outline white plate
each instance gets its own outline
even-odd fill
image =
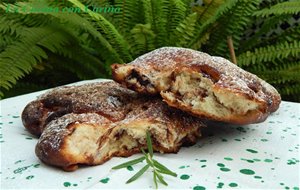
[[[166,176],[165,180],[170,184],[166,187],[160,184],[159,188],[176,189],[192,189],[196,190],[221,188],[226,189],[288,189],[295,190],[299,189],[299,151],[300,103],[282,102],[279,110],[273,114],[263,123],[243,126],[239,126],[215,124],[204,131],[204,136],[200,138],[197,144],[191,147],[184,147],[176,154],[155,154],[155,158],[178,174],[177,178]],[[1,150],[1,189],[119,189],[146,189],[153,188],[152,173],[148,171],[138,180],[130,184],[124,183],[141,168],[143,163],[133,166],[133,171],[126,169],[112,171],[111,168],[116,165],[140,156],[136,155],[126,158],[114,158],[102,165],[90,167],[83,167],[73,172],[65,172],[59,169],[43,164],[35,155],[34,151],[37,139],[25,130],[22,124],[20,116],[26,104],[33,100],[44,91],[2,100],[0,104],[1,108],[0,119],[1,134],[0,138]],[[94,81],[82,81],[81,83],[94,82]]]

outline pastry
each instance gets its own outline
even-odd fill
[[[140,152],[141,148],[146,148],[146,131],[149,131],[152,137],[153,145],[153,149],[158,152],[165,153],[176,153],[183,144],[185,146],[194,144],[200,135],[200,128],[204,126],[199,118],[194,117],[184,112],[170,107],[158,97],[145,97],[125,88],[114,82],[101,82],[78,86],[66,87],[60,87],[48,92],[29,104],[24,110],[22,116],[24,124],[33,134],[41,135],[35,149],[36,154],[44,163],[62,168],[67,171],[72,171],[77,169],[79,165],[97,165],[105,162],[115,156],[128,156]]]
[[[42,132],[47,123],[48,123],[52,120],[62,116],[68,113],[85,113],[89,112],[96,113],[106,116],[112,121],[118,121],[125,117],[126,113],[130,110],[131,102],[138,97],[137,93],[122,87],[118,84],[114,82],[99,82],[97,83],[93,83],[77,86],[64,86],[56,88],[47,92],[28,104],[24,109],[22,113],[22,120],[23,124],[28,131],[37,136],[41,135]],[[138,101],[134,102],[138,104]]]
[[[255,75],[248,72],[238,67],[238,66],[223,58],[209,55],[205,53],[185,48],[169,47],[163,47],[141,56],[127,64],[113,64],[112,67],[114,80],[142,94],[148,94],[153,95],[160,94],[165,102],[170,106],[183,110],[197,116],[214,120],[238,124],[245,124],[261,122],[265,120],[270,113],[277,110],[281,101],[281,97],[275,88]]]

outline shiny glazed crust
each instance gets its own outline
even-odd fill
[[[153,95],[160,94],[168,105],[191,113],[194,115],[220,121],[241,124],[246,124],[260,122],[264,121],[270,113],[277,110],[281,101],[281,97],[275,88],[255,75],[245,71],[229,61],[220,57],[211,56],[205,53],[189,49],[172,47],[165,47],[153,51],[139,57],[130,63],[126,64],[116,64],[112,65],[113,75],[114,80],[140,93]]]
[[[37,155],[44,163],[62,168],[67,171],[72,171],[77,169],[79,164],[90,165],[96,165],[101,164],[115,156],[129,156],[140,151],[141,148],[146,148],[146,130],[150,131],[153,140],[154,150],[163,153],[176,153],[182,145],[192,145],[200,135],[200,128],[204,126],[200,120],[181,111],[168,106],[157,97],[144,97],[130,90],[124,88],[114,82],[101,82],[78,86],[66,87],[60,87],[48,92],[27,105],[23,112],[22,117],[25,127],[34,134],[40,136],[38,143],[35,150]]]

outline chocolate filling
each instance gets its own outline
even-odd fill
[[[144,86],[147,86],[152,83],[150,81],[145,75],[140,75],[137,71],[133,69],[130,74],[127,78],[127,80],[130,80],[135,78],[137,81],[139,83]]]

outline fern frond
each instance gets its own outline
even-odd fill
[[[299,14],[300,12],[300,1],[288,1],[280,3],[279,3],[269,8],[266,8],[256,12],[253,14],[256,16],[266,17],[272,15],[284,15],[289,14],[287,15],[295,14]]]
[[[16,39],[16,37],[14,36],[4,35],[6,36],[2,36],[0,39],[0,53],[9,45],[13,43]]]
[[[168,36],[167,33],[167,27],[166,29],[167,23],[166,17],[167,13],[166,9],[167,10],[166,6],[168,5],[166,0],[159,0],[155,1],[151,0],[145,0],[141,1],[142,5],[142,9],[143,15],[142,15],[144,19],[143,24],[144,22],[146,27],[146,25],[150,24],[151,28],[151,29],[155,34],[155,40],[153,43],[156,47],[160,47],[166,45]],[[152,47],[149,49],[153,49]],[[135,27],[137,26],[136,24]]]
[[[204,2],[203,0],[204,6],[195,6],[191,9],[199,15],[198,22],[202,24],[206,22],[208,20],[215,16],[218,11],[221,5],[222,6],[225,2],[226,4],[226,0],[205,0]]]
[[[148,23],[152,24],[154,15],[153,16],[152,5],[152,0],[143,0],[142,2],[144,17],[145,20],[144,21],[145,24],[149,24]]]
[[[21,20],[18,22],[24,23],[22,24],[28,27],[45,26],[46,26],[50,23],[53,22],[53,17],[48,17],[47,15],[39,14],[27,14],[29,15],[24,15],[23,17],[19,15],[20,19]]]
[[[102,58],[111,61],[110,63],[116,62],[121,63],[123,63],[123,61],[120,57],[120,56],[116,50],[108,40],[97,30],[97,26],[95,26],[87,19],[77,14],[73,14],[69,13],[71,14],[50,14],[53,16],[58,18],[63,22],[65,22],[71,25],[71,26],[80,30],[88,33],[94,39],[91,39],[97,41],[98,44],[101,45],[101,49],[97,49]]]
[[[0,19],[0,34],[14,35],[18,36],[21,32],[23,28],[21,24],[13,19],[12,19],[8,16],[1,16]]]
[[[134,26],[138,23],[142,23],[144,19],[140,11],[142,8],[142,2],[138,0],[115,0],[114,5],[115,6],[120,8],[121,12],[122,13],[116,13],[112,15],[113,19],[112,20],[120,32],[121,33],[126,37],[127,37],[127,35]]]
[[[72,3],[83,11],[87,11],[87,12],[91,17],[94,21],[95,20],[98,27],[98,29],[101,33],[110,43],[116,50],[125,62],[129,62],[132,60],[132,56],[130,54],[129,45],[128,43],[112,24],[108,21],[100,14],[89,10],[85,10],[85,7],[80,1],[76,0],[67,0]]]
[[[120,57],[120,56],[112,46],[103,35],[97,31],[97,28],[87,19],[79,15],[74,13],[62,14],[58,14],[54,12],[42,12],[40,13],[31,13],[30,16],[47,16],[51,15],[50,19],[51,18],[53,17],[59,19],[56,23],[64,23],[72,26],[71,27],[72,28],[79,29],[79,30],[87,32],[91,35],[93,36],[94,40],[97,40],[99,44],[103,45],[102,46],[100,53],[100,54],[104,59],[109,60],[112,62],[110,64],[114,62],[122,63],[123,61]],[[32,2],[24,4],[21,5],[24,6],[31,7],[38,6],[46,6],[48,5],[46,1],[32,1]],[[39,3],[38,5],[35,3]],[[25,14],[27,13],[23,13],[21,14]]]
[[[194,5],[192,4],[196,1],[194,0],[182,0],[182,2],[187,6],[185,7],[190,7]],[[192,12],[188,12],[186,13],[190,13]]]
[[[115,1],[109,0],[80,0],[80,1],[85,7],[94,12],[99,12],[106,20],[110,22],[119,30],[118,26],[120,25],[116,22],[115,16],[122,14],[122,8],[115,4]],[[72,5],[73,4],[69,5],[72,6]]]
[[[32,70],[33,66],[37,64],[48,57],[43,48],[46,48],[55,53],[62,51],[64,46],[73,39],[60,28],[54,27],[45,27],[43,28],[30,28],[25,30],[22,36],[19,41],[14,43],[6,48],[0,55],[0,71],[1,75],[0,88],[4,88],[7,89],[11,88],[13,84],[15,84],[17,80],[27,74]]]
[[[291,97],[296,101],[300,102],[300,84],[299,82],[297,83],[291,83],[287,86],[286,84],[278,86],[277,89],[279,89],[279,91],[281,95],[284,98],[282,99],[288,98],[290,99]]]
[[[289,42],[291,43],[286,42],[259,48],[257,48],[253,51],[252,52],[248,51],[238,56],[238,65],[241,66],[247,66],[256,64],[264,62],[271,62],[277,59],[282,59],[286,58],[290,56],[295,57],[299,56],[300,52],[300,41],[295,40],[297,41]],[[264,64],[260,64],[258,65],[262,65]]]
[[[153,19],[151,23],[151,29],[156,35],[155,40],[154,44],[155,42],[156,47],[160,47],[165,46],[169,44],[168,41],[169,37],[167,32],[168,26],[167,17],[168,19],[169,9],[169,0],[158,0],[154,1],[152,0],[151,3]]]
[[[299,64],[299,58],[290,56],[284,59],[277,59],[274,61],[269,63],[270,65],[268,71],[281,71],[281,70],[285,71],[298,70]]]
[[[186,15],[187,8],[185,3],[184,3],[180,0],[170,0],[169,5],[169,12],[167,16],[167,22],[168,24],[167,28],[167,32],[169,39],[170,40],[168,40],[170,44],[174,43],[173,39],[171,39],[171,34],[175,32],[176,28],[179,24],[181,21],[185,19]]]
[[[268,38],[269,43],[276,42],[274,41],[279,42],[283,42],[288,41],[286,42],[291,42],[295,40],[300,40],[300,25],[296,26],[288,28],[278,35],[270,38],[269,40]]]
[[[262,34],[264,34],[263,33],[259,31],[258,33],[253,36],[248,40],[241,44],[240,50],[237,52],[242,52],[246,50],[252,50],[256,47],[262,47],[270,45],[277,43],[291,42],[297,40],[299,40],[300,32],[300,25],[298,26],[293,26],[286,29],[280,33],[279,34],[268,37],[263,38],[259,35]]]
[[[8,4],[4,3],[0,4],[0,9],[5,10],[6,14],[5,13],[5,17],[8,17],[11,21],[13,23],[18,23],[23,26],[30,27],[41,26],[45,26],[51,22],[53,18],[43,15],[41,15],[29,14],[34,12],[33,8],[40,7],[47,7],[46,1],[34,1],[34,0],[31,2],[18,2],[14,4]]]
[[[262,46],[269,45],[265,43],[265,40],[262,40],[262,35],[264,35],[268,33],[273,30],[275,30],[279,23],[283,21],[285,19],[286,19],[290,18],[283,15],[281,15],[277,16],[269,17],[263,20],[263,23],[261,27],[257,30],[253,36],[245,41],[241,43],[240,48],[238,51],[238,52],[242,52],[246,50],[250,50],[257,46],[264,45]]]
[[[75,49],[68,52],[70,56],[70,57],[61,56],[57,55],[52,55],[49,59],[50,62],[52,66],[56,68],[59,67],[63,68],[67,71],[74,73],[78,78],[78,80],[84,80],[98,78],[107,78],[107,75],[103,74],[107,71],[103,68],[104,63],[103,65],[98,59],[87,53],[83,51],[73,51],[76,49],[74,48],[71,49]],[[56,58],[56,62],[52,61],[52,57]],[[78,48],[78,50],[82,49]]]
[[[300,63],[298,62],[299,63],[294,63],[290,66],[287,67],[283,69],[282,68],[278,68],[270,70],[262,71],[256,71],[255,75],[256,74],[258,75],[262,78],[273,83],[274,84],[282,84],[287,82],[296,81],[300,82],[300,74],[299,76],[300,68]]]
[[[131,35],[133,39],[132,44],[132,48],[131,46],[132,51],[135,55],[136,56],[143,54],[154,49],[155,49],[154,42],[155,35],[153,31],[151,29],[151,25],[149,24],[137,24],[131,31]]]
[[[206,43],[209,38],[210,34],[214,32],[216,25],[218,25],[218,21],[222,19],[223,17],[223,15],[230,14],[232,9],[233,11],[234,9],[234,8],[238,2],[237,0],[230,0],[232,1],[228,1],[220,6],[216,12],[216,13],[203,23],[198,22],[198,23],[196,27],[196,31],[198,31],[194,38],[191,40],[188,46],[191,48],[195,49],[199,49],[205,43]]]
[[[176,28],[176,32],[175,30],[174,34],[171,34],[171,40],[175,42],[176,46],[183,47],[187,47],[190,41],[194,36],[195,32],[195,28],[198,16],[197,13],[190,13]],[[179,35],[181,37],[178,39]]]
[[[261,78],[273,85],[279,92],[281,95],[283,99],[288,100],[300,101],[300,74],[299,76],[300,68],[300,62],[296,62],[281,64],[283,63],[287,61],[288,60],[286,60],[281,62],[281,63],[277,65],[273,65],[273,67],[268,67],[268,69],[264,70],[260,70],[256,68],[251,67],[252,71],[250,71],[254,73],[257,75]],[[259,65],[261,64],[257,64],[255,65]]]
[[[180,46],[197,49],[225,57],[229,57],[229,52],[227,46],[227,36],[232,37],[239,66],[258,75],[272,84],[279,90],[283,97],[300,97],[299,74],[300,41],[299,43],[300,27],[295,24],[277,35],[264,35],[269,33],[287,19],[299,13],[299,1],[270,0],[266,1],[258,0],[203,0],[205,6],[190,8],[192,0],[66,0],[62,1],[44,0],[31,0],[13,1],[6,0],[0,4],[0,97],[4,89],[10,89],[16,81],[27,82],[27,79],[42,78],[45,84],[49,81],[55,86],[59,85],[56,79],[66,78],[65,81],[95,78],[100,77],[109,77],[110,71],[109,67],[111,63],[120,63],[129,62],[135,57],[162,46]],[[242,40],[247,32],[244,31],[258,19],[263,19],[263,24],[250,39]],[[60,13],[41,11],[37,12],[27,11],[22,11],[22,7],[35,7],[48,5],[59,8]],[[108,6],[120,7],[122,12],[111,14],[100,14],[94,11],[94,7],[102,8]],[[81,8],[77,13],[62,13],[63,7]],[[8,5],[10,6],[12,14],[6,13]],[[14,13],[14,8],[18,9],[19,13]]]
[[[68,22],[75,27],[77,27],[82,31],[87,32],[89,35],[90,40],[96,41],[95,42],[102,48],[94,49],[94,50],[98,52],[101,56],[101,58],[112,62],[108,62],[106,63],[111,63],[110,64],[114,62],[123,63],[123,61],[120,56],[121,56],[117,51],[115,47],[114,48],[112,44],[97,30],[97,26],[92,25],[92,23],[88,20],[83,17],[79,16],[75,14],[71,17],[65,17],[66,21]]]
[[[110,1],[108,0],[81,0],[81,3],[82,1],[84,5],[94,6],[92,5],[94,5],[98,7],[103,7],[111,5]]]
[[[206,45],[205,49],[212,54],[221,56],[229,58],[229,53],[227,45],[227,37],[230,36],[232,37],[234,46],[235,48],[239,47],[240,42],[244,31],[247,25],[252,21],[251,16],[256,9],[260,1],[261,0],[255,0],[251,1],[245,0],[240,1],[232,7],[233,12],[229,12],[222,16],[222,20],[217,21],[217,23],[213,31],[210,35],[210,38]]]
[[[77,75],[79,79],[83,80],[97,78],[106,78],[108,77],[106,68],[104,63],[102,62],[96,57],[83,48],[79,46],[76,44],[72,44],[72,46],[68,47],[66,47],[68,56],[65,56],[65,64],[63,64],[65,68],[71,71]]]
[[[15,96],[32,92],[38,91],[49,88],[49,86],[47,86],[39,85],[35,83],[31,83],[18,81],[18,82],[12,89],[8,90],[3,90],[3,92],[2,96],[5,95],[3,98],[7,98]],[[1,93],[0,95],[0,100],[1,98]],[[1,92],[1,88],[0,90]]]

